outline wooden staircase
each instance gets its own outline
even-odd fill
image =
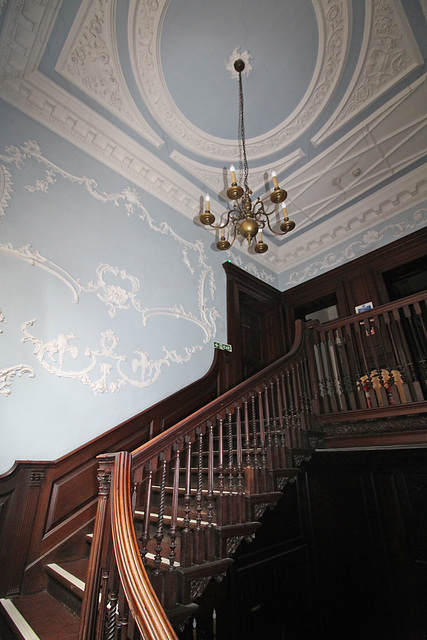
[[[300,469],[326,437],[326,446],[357,446],[368,434],[375,435],[375,446],[384,435],[390,445],[423,440],[424,422],[414,426],[406,417],[427,413],[427,292],[361,314],[322,325],[297,322],[294,345],[288,354],[132,451],[100,454],[98,474],[99,490],[93,536],[86,536],[86,551],[79,542],[80,554],[64,557],[63,549],[56,559],[50,550],[46,562],[46,588],[0,600],[1,640],[12,638],[98,640],[128,639],[171,640],[197,611],[197,602],[211,579],[222,580],[241,541],[254,539],[264,511],[275,506],[286,483],[294,481]],[[388,420],[400,416],[404,423]],[[80,536],[88,521],[75,533]]]
[[[198,608],[194,601],[200,597],[211,579],[221,581],[232,561],[233,554],[242,540],[251,541],[261,525],[260,519],[267,508],[274,508],[286,483],[295,479],[302,461],[310,458],[312,448],[300,446],[289,449],[284,445],[285,430],[268,431],[268,436],[277,446],[260,439],[258,417],[253,427],[253,444],[242,442],[245,437],[242,421],[227,421],[226,439],[221,419],[218,434],[211,428],[204,434],[198,433],[192,447],[190,439],[177,448],[168,465],[162,459],[159,466],[151,475],[150,500],[142,489],[144,481],[135,482],[132,498],[134,513],[134,525],[145,567],[159,599],[178,633]],[[94,534],[86,534],[87,551],[83,557],[63,562],[49,562],[45,568],[48,577],[46,591],[0,600],[0,609],[3,620],[0,636],[3,640],[14,638],[29,640],[76,640],[79,636],[80,617]],[[115,605],[122,596],[116,583],[116,593],[109,589],[109,609],[112,613],[111,620],[106,616],[102,637],[109,638],[108,626],[116,627],[119,607]],[[300,445],[308,442],[309,433],[299,427],[294,436]],[[280,466],[267,467],[267,449],[276,459]],[[105,465],[111,463],[111,457],[106,461],[101,459],[101,488],[104,480]],[[127,631],[125,637],[138,637],[135,630]],[[256,462],[254,466],[244,466],[244,460]],[[180,456],[180,449],[186,450],[186,456]],[[172,480],[178,476],[178,489]],[[246,429],[250,427],[247,416]]]

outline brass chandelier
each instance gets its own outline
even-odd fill
[[[259,196],[253,204],[251,198],[252,192],[248,185],[248,173],[249,173],[246,150],[243,104],[242,73],[245,67],[245,62],[241,59],[234,61],[234,68],[238,74],[239,84],[239,123],[243,161],[244,180],[243,187],[238,185],[236,181],[235,166],[230,166],[231,185],[227,190],[227,197],[234,202],[233,207],[222,214],[220,224],[214,225],[215,217],[210,210],[210,196],[206,194],[205,203],[205,211],[199,215],[201,223],[215,229],[221,230],[221,239],[215,244],[219,250],[226,250],[230,248],[238,235],[245,237],[250,247],[254,238],[258,235],[254,249],[257,254],[265,253],[268,249],[268,245],[263,241],[262,231],[266,226],[274,235],[284,235],[295,228],[295,223],[289,219],[286,207],[284,203],[287,197],[287,192],[278,185],[276,174],[273,170],[271,174],[274,189],[270,196],[271,201],[275,206],[281,202],[282,206],[284,219],[280,226],[280,231],[274,230],[269,219],[276,212],[275,208],[269,212],[265,210],[265,206]],[[226,240],[225,233],[225,228],[228,232]]]

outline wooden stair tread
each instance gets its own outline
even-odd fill
[[[76,596],[81,599],[84,593],[88,562],[86,558],[70,562],[56,563],[51,563],[46,566],[46,568],[48,575],[58,582]]]
[[[27,640],[66,640],[76,640],[79,627],[79,620],[47,592],[45,591],[1,601],[3,611],[7,610],[5,616],[16,637]],[[22,624],[22,617],[27,624]]]

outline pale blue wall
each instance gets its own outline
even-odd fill
[[[119,176],[5,103],[0,102],[0,422],[1,435],[0,473],[10,468],[15,459],[56,459],[202,376],[211,367],[214,340],[226,343],[225,274],[221,263],[234,256],[212,251],[213,238],[207,231]],[[260,270],[251,260],[236,256],[237,264],[274,285],[276,277],[267,269]]]

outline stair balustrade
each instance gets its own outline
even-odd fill
[[[322,422],[340,419],[349,419],[349,413],[369,410],[370,418],[393,415],[400,411],[412,413],[425,411],[424,403],[427,399],[427,291],[389,304],[322,325],[317,322],[311,322],[307,326],[311,348],[307,352],[310,362],[310,377],[314,400],[313,409]]]
[[[80,639],[111,638],[119,626],[119,638],[175,638],[171,624],[177,627],[198,609],[193,601],[202,594],[210,579],[220,580],[231,563],[233,554],[242,539],[252,540],[260,524],[259,519],[266,509],[275,505],[286,482],[294,479],[302,462],[310,457],[316,432],[305,347],[306,335],[301,320],[296,324],[296,338],[289,354],[134,451],[100,456],[100,497],[81,616]]]
[[[368,420],[374,417],[426,412],[427,388],[427,296],[425,292],[325,325],[297,321],[294,345],[287,355],[132,452],[100,455],[100,496],[81,617],[80,640],[120,638],[157,640],[176,637],[175,632],[197,609],[195,602],[212,578],[220,580],[232,562],[232,556],[240,542],[254,537],[264,510],[276,504],[286,483],[295,479],[301,465],[323,438],[319,425],[359,415]]]

